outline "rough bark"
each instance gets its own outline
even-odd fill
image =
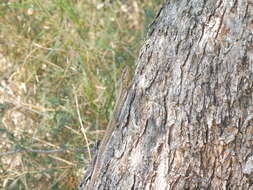
[[[95,185],[94,189],[159,189],[233,189],[240,190],[253,189],[253,33],[253,0],[171,0],[164,4],[150,28],[144,44],[140,51],[132,84],[119,117],[120,123],[113,133],[103,156],[103,165]]]

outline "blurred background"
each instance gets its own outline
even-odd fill
[[[120,74],[124,66],[128,65],[133,71],[138,52],[143,42],[148,26],[152,21],[163,0],[113,0],[0,0],[0,189],[26,190],[35,189],[43,190],[52,189],[72,190],[76,188],[92,156],[92,148],[97,139],[101,139],[105,131],[115,100],[120,79]]]

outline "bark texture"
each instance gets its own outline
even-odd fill
[[[103,156],[103,165],[95,185],[94,189],[134,189],[155,189],[159,190],[172,189],[231,189],[242,190],[253,189],[253,0],[171,0],[164,4],[151,26],[136,63],[136,69],[131,87],[119,116],[120,123],[113,133]]]

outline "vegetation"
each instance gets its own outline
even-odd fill
[[[79,0],[0,0],[0,7],[0,140],[0,188],[9,189],[75,189],[83,173],[91,158],[91,150],[96,140],[101,138],[112,110],[120,76],[120,72],[124,66],[129,65],[132,69],[149,23],[151,22],[157,9],[161,6],[162,0],[155,0],[145,1],[139,0],[117,1],[89,0],[85,1]]]

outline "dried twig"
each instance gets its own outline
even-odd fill
[[[32,149],[18,149],[16,150],[4,152],[0,152],[0,156],[5,156],[14,154],[19,153],[26,152],[41,153],[56,153],[65,151],[67,150],[61,149],[46,150]]]

